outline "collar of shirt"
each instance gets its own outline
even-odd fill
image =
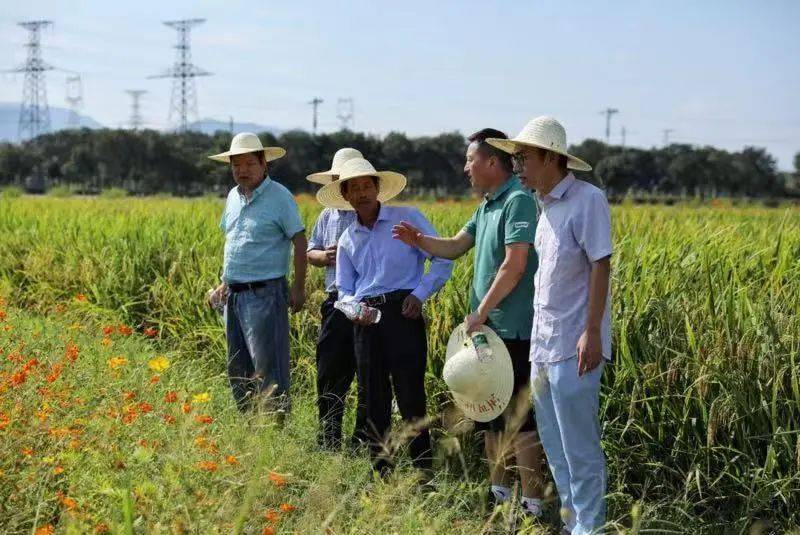
[[[518,182],[518,178],[515,174],[511,174],[504,183],[499,186],[494,192],[485,194],[484,199],[488,202],[494,201],[508,190],[516,179]]]
[[[254,201],[259,195],[263,193],[268,186],[272,179],[267,175],[260,185],[253,191],[251,197],[248,199],[241,189],[241,186],[237,186],[237,191],[244,204],[248,204]]]
[[[562,180],[558,182],[550,192],[544,196],[538,195],[539,199],[546,203],[552,202],[556,200],[560,200],[573,184],[575,183],[576,179],[574,175],[570,171]]]
[[[381,203],[379,203],[379,211],[375,223],[376,226],[379,221],[384,221],[389,219],[388,208]],[[355,226],[355,230],[359,232],[370,232],[372,229],[362,224],[356,212]]]

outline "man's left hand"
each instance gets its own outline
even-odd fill
[[[409,294],[404,300],[402,306],[401,312],[403,316],[409,319],[418,319],[422,312],[422,303],[416,296]]]
[[[300,286],[293,286],[290,292],[289,299],[289,303],[290,309],[293,313],[297,313],[303,308],[305,301],[305,291],[304,287]]]
[[[469,314],[465,319],[465,323],[466,331],[468,334],[478,330],[478,328],[486,322],[487,318],[476,311]]]
[[[591,329],[587,329],[581,336],[577,344],[578,372],[579,377],[595,369],[600,363],[603,357],[602,352],[601,336],[599,330]]]

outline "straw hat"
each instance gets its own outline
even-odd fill
[[[503,413],[510,401],[513,390],[513,369],[509,353],[504,343],[490,328],[482,325],[479,330],[486,335],[492,355],[483,361],[479,359],[472,342],[466,331],[465,324],[461,323],[452,333],[447,345],[443,378],[450,389],[456,404],[470,419],[481,422],[491,421]]]
[[[244,132],[233,137],[228,151],[210,156],[210,159],[221,162],[229,163],[231,156],[253,152],[263,152],[267,162],[280,158],[286,154],[285,149],[278,147],[263,147],[260,140],[256,134]]]
[[[568,161],[567,167],[572,170],[585,171],[592,171],[592,166],[567,152],[566,132],[563,126],[556,119],[546,116],[540,116],[529,121],[518,135],[512,139],[489,138],[485,141],[495,147],[512,154],[516,152],[521,147],[536,147],[554,152],[567,157]]]
[[[338,180],[324,185],[317,193],[317,200],[324,206],[337,209],[352,210],[353,208],[341,193],[340,184],[354,178],[372,176],[378,177],[379,183],[378,201],[385,202],[397,196],[404,188],[406,184],[406,179],[404,175],[390,171],[376,171],[370,162],[362,158],[354,158],[345,162],[340,169]]]
[[[334,154],[332,162],[331,169],[321,172],[314,173],[307,176],[307,180],[319,184],[324,185],[333,181],[333,177],[340,174],[341,168],[346,161],[355,158],[363,158],[362,153],[356,149],[352,148],[341,148]]]

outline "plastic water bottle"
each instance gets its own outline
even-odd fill
[[[479,331],[475,331],[470,334],[470,336],[479,361],[483,362],[492,357],[492,351],[489,345],[488,339],[486,335]]]
[[[375,324],[379,322],[381,318],[381,312],[379,309],[367,306],[362,303],[354,301],[349,301],[345,302],[341,301],[336,301],[333,307],[343,312],[348,319],[353,320],[360,316],[364,319],[368,320],[370,324]]]

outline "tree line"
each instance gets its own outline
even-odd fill
[[[68,186],[79,192],[94,193],[111,188],[121,188],[135,194],[168,193],[178,195],[222,194],[231,187],[232,179],[227,166],[208,160],[207,155],[228,150],[231,135],[223,130],[212,135],[195,132],[182,134],[114,129],[93,130],[84,128],[46,134],[20,144],[0,144],[0,186],[17,185],[32,191],[42,191],[53,186]],[[795,158],[795,174],[780,174],[775,159],[763,148],[748,147],[739,152],[681,144],[649,149],[623,147],[588,139],[570,148],[570,152],[593,164],[595,169],[578,177],[603,186],[612,195],[624,195],[628,193],[673,195],[770,197],[797,196],[800,192],[800,152]],[[463,171],[466,140],[460,132],[450,132],[435,136],[411,137],[395,132],[382,137],[347,130],[315,135],[298,129],[280,134],[260,133],[262,143],[284,147],[289,154],[271,164],[270,174],[294,192],[314,191],[314,186],[305,180],[306,174],[328,168],[335,150],[345,146],[358,148],[378,169],[396,170],[407,174],[410,193],[438,196],[465,194],[468,184]]]

